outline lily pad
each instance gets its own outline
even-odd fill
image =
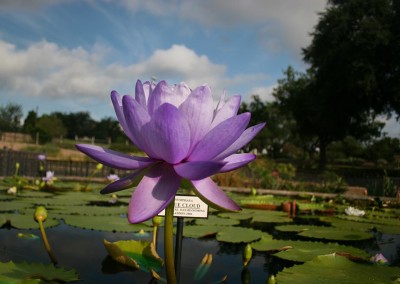
[[[221,213],[217,215],[223,218],[228,218],[240,220],[244,220],[251,219],[252,222],[275,223],[285,223],[294,221],[286,216],[288,215],[281,211],[262,210],[252,209],[244,209],[240,212],[236,213]]]
[[[270,235],[264,234],[261,240],[250,244],[254,250],[261,251],[266,251],[271,253],[280,258],[298,262],[303,262],[312,260],[316,256],[334,253],[338,253],[350,256],[356,258],[368,259],[369,255],[368,253],[360,249],[354,247],[341,245],[334,243],[328,243],[305,241],[281,240],[276,240]]]
[[[237,227],[226,227],[218,231],[216,238],[219,241],[233,243],[238,243],[242,242],[247,243],[260,239],[263,235],[264,234],[262,231],[249,228]]]
[[[222,218],[212,215],[211,215],[207,218],[209,219],[196,219],[195,222],[198,225],[205,225],[224,226],[230,226],[237,225],[241,222],[238,220],[232,219]]]
[[[59,206],[55,209],[51,211],[51,212],[55,214],[78,215],[96,216],[107,215],[126,214],[128,210],[127,206],[99,206],[79,205],[76,205],[72,206],[64,206],[66,207]]]
[[[39,224],[34,220],[33,213],[28,215],[24,214],[0,214],[0,227],[8,222],[13,226],[13,227],[21,229],[35,229],[39,228]],[[45,228],[54,227],[60,224],[58,221],[51,218],[48,218],[43,224]]]
[[[371,234],[367,232],[357,230],[353,230],[346,228],[327,227],[319,226],[315,226],[309,225],[311,226],[297,225],[285,225],[287,226],[281,225],[283,226],[277,226],[275,230],[287,232],[290,231],[294,232],[298,232],[298,235],[310,238],[331,240],[338,241],[343,241],[364,240],[372,238]]]
[[[163,260],[160,258],[155,249],[153,243],[145,241],[127,240],[123,241],[119,241],[112,243],[104,239],[104,244],[106,249],[111,257],[116,261],[125,265],[132,267],[136,269],[140,269],[148,272],[151,270],[159,271],[163,265]]]
[[[329,254],[316,257],[311,261],[309,261],[302,265],[296,265],[285,269],[276,276],[277,283],[289,283],[293,284],[300,283],[322,283],[326,284],[347,283],[398,283],[400,280],[400,269],[396,267],[392,267],[376,265],[361,264],[351,261],[344,257],[334,254]]]
[[[189,226],[185,226],[183,229],[183,235],[184,237],[195,238],[199,238],[212,236],[216,234],[221,228],[220,226],[216,226],[210,225],[200,226],[193,225]]]
[[[121,217],[117,215],[103,216],[90,216],[68,215],[59,215],[54,217],[58,218],[63,219],[66,224],[76,227],[93,230],[103,231],[120,232],[137,232],[141,230],[148,231],[152,230],[152,227],[147,226],[144,224],[130,224],[125,216]]]
[[[26,203],[24,203],[16,201],[3,201],[1,202],[0,203],[0,211],[2,212],[17,211],[17,210],[31,206],[30,204]]]
[[[15,263],[11,261],[10,262],[4,263],[0,262],[0,283],[14,284],[27,283],[53,283],[70,282],[80,280],[75,270],[67,270],[63,268],[56,268],[52,265],[46,265],[39,263],[35,263],[29,264],[25,262],[19,263]]]

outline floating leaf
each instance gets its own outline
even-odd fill
[[[152,228],[144,224],[130,224],[125,216],[121,217],[117,215],[105,216],[90,216],[68,215],[57,215],[56,217],[64,220],[65,223],[72,226],[79,227],[85,229],[97,230],[101,231],[122,232],[137,232],[141,230],[148,231],[152,230]]]
[[[32,210],[32,214],[0,214],[0,227],[8,222],[10,222],[11,226],[21,229],[34,229],[39,228],[39,227],[38,223],[34,220],[33,215],[33,208]],[[57,220],[56,220],[50,218],[43,223],[45,228],[54,227],[60,224]]]
[[[16,211],[20,209],[25,208],[30,206],[30,204],[20,202],[16,201],[4,201],[0,202],[0,211],[4,212],[15,211]]]
[[[79,205],[75,205],[71,206],[59,207],[51,211],[55,214],[60,214],[79,215],[96,216],[107,215],[126,214],[128,210],[127,206],[99,206]]]
[[[35,263],[29,264],[25,262],[19,263],[15,263],[11,261],[10,262],[4,263],[0,262],[0,283],[14,284],[27,283],[53,283],[70,282],[80,280],[75,270],[66,270],[63,268],[56,268],[52,265],[46,265],[39,263]]]
[[[125,265],[132,267],[136,269],[140,269],[149,272],[152,270],[159,271],[163,265],[163,261],[158,255],[156,251],[152,242],[131,240],[119,241],[112,243],[104,239],[104,244],[106,249],[111,257],[116,261]]]
[[[198,225],[203,225],[222,226],[229,226],[238,225],[240,222],[237,220],[224,218],[220,218],[216,216],[212,215],[211,215],[207,218],[209,219],[196,219],[195,222]]]
[[[368,253],[360,249],[354,247],[341,245],[334,243],[329,243],[286,240],[276,240],[270,235],[264,234],[262,238],[257,242],[251,243],[252,248],[258,251],[266,251],[274,254],[275,256],[292,261],[303,262],[311,260],[316,256],[334,253],[348,254],[350,257],[366,259],[370,256]]]
[[[232,243],[238,243],[242,242],[247,243],[260,239],[264,233],[262,231],[249,228],[237,227],[226,227],[222,228],[221,226],[222,229],[218,231],[216,238],[219,241],[227,242]]]
[[[277,226],[276,230],[284,232],[292,231],[293,232],[298,232],[298,235],[310,238],[333,240],[351,241],[354,240],[364,240],[372,238],[371,234],[367,232],[345,228],[327,227],[320,226],[316,226],[308,225],[310,226],[298,225],[285,225],[287,226],[281,225],[283,226]]]
[[[322,283],[326,284],[349,283],[392,283],[400,281],[400,269],[396,267],[391,267],[375,265],[361,264],[353,262],[344,257],[333,254],[329,254],[316,257],[311,261],[309,261],[302,265],[296,265],[289,268],[285,268],[282,272],[279,272],[276,279],[278,283],[288,283],[292,284],[301,283]]]
[[[183,235],[184,237],[197,238],[207,237],[215,235],[221,228],[220,226],[198,226],[192,225],[190,226],[185,226],[183,229]]]

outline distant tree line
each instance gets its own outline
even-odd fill
[[[34,141],[38,137],[41,143],[49,142],[54,138],[59,138],[74,139],[77,137],[85,137],[106,140],[110,139],[114,142],[119,141],[125,141],[124,135],[117,120],[110,117],[106,117],[98,121],[91,118],[89,112],[64,113],[60,112],[55,112],[38,116],[36,111],[30,110],[24,120],[22,106],[12,103],[0,106],[0,132],[22,132],[31,135]]]

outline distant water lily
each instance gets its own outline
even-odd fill
[[[350,206],[345,209],[345,213],[350,216],[352,216],[361,217],[365,215],[365,211],[363,210],[358,209]]]
[[[54,175],[54,171],[47,171],[46,173],[46,177],[43,177],[42,180],[48,185],[52,185],[57,178]]]
[[[10,187],[7,191],[7,194],[14,195],[18,194],[17,193],[17,187],[15,186]]]
[[[111,174],[107,176],[107,180],[110,182],[114,182],[120,179],[118,175],[114,174]]]
[[[225,194],[209,177],[214,174],[231,171],[247,164],[255,159],[255,155],[250,153],[236,154],[236,152],[244,146],[264,127],[264,123],[245,129],[250,121],[250,113],[237,114],[240,104],[240,96],[235,96],[226,102],[223,94],[215,109],[210,87],[204,85],[191,90],[185,83],[169,86],[164,80],[155,85],[154,83],[137,81],[134,97],[127,95],[122,97],[115,90],[111,94],[111,99],[118,119],[125,133],[136,146],[148,155],[148,157],[136,157],[93,145],[85,144],[75,145],[79,150],[101,163],[114,168],[124,170],[134,170],[131,174],[108,185],[103,189],[101,193],[110,193],[129,188],[138,176],[144,175],[133,194],[129,205],[128,218],[131,223],[140,223],[158,214],[172,201],[178,189],[182,179],[190,180],[198,196],[213,207],[233,211],[240,210],[240,207],[229,198]]]

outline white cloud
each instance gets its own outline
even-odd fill
[[[129,65],[115,64],[108,64],[104,61],[108,50],[96,44],[90,51],[79,47],[72,49],[61,48],[56,44],[45,41],[35,43],[25,49],[17,49],[16,46],[4,41],[0,41],[0,90],[9,93],[13,93],[27,97],[40,97],[57,99],[68,98],[84,101],[89,99],[102,98],[113,89],[119,90],[123,93],[133,92],[133,84],[136,79],[148,80],[155,75],[159,80],[164,79],[171,83],[186,81],[192,88],[206,83],[213,88],[215,96],[219,96],[223,89],[254,82],[258,83],[268,77],[264,74],[252,74],[238,75],[234,77],[228,77],[226,73],[226,66],[213,63],[204,55],[200,55],[183,45],[174,45],[167,50],[158,49],[149,58],[137,63]]]
[[[288,47],[294,53],[299,54],[300,48],[305,47],[309,44],[310,40],[309,34],[312,30],[318,19],[318,12],[323,11],[326,5],[326,0],[304,0],[300,1],[286,0],[250,0],[246,1],[240,0],[188,0],[179,2],[175,0],[166,1],[156,0],[138,1],[140,0],[120,0],[120,4],[124,5],[134,12],[143,10],[156,15],[167,15],[171,16],[175,15],[182,19],[200,24],[206,28],[211,28],[217,26],[226,28],[247,25],[249,24],[258,25],[259,40],[265,48],[272,51]]]
[[[258,95],[262,101],[265,101],[270,102],[275,101],[275,99],[272,95],[274,88],[276,88],[276,85],[272,85],[270,86],[261,86],[255,87],[250,90],[250,95]]]

